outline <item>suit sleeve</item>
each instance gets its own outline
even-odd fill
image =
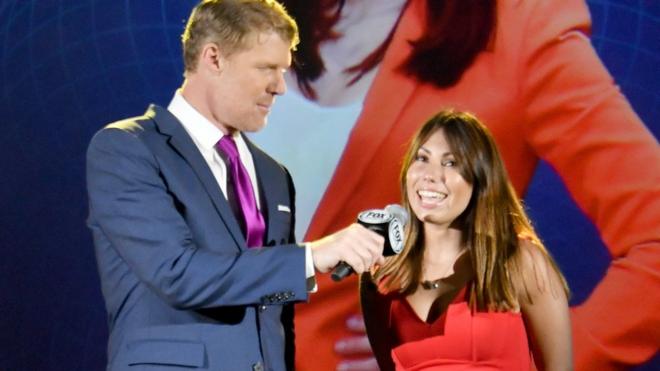
[[[595,224],[612,257],[612,261],[605,275],[585,302],[572,309],[572,329],[574,341],[576,370],[611,370],[626,364],[639,364],[655,354],[660,343],[660,229],[660,152],[657,142],[636,115],[597,56],[585,34],[589,26],[588,12],[583,2],[577,1],[536,1],[524,34],[524,65],[520,67],[523,97],[522,101],[526,103],[525,136],[532,148],[558,172],[578,205]],[[579,246],[575,246],[575,254],[580,254]]]
[[[91,141],[87,155],[87,181],[90,209],[90,227],[106,238],[133,274],[171,305],[181,309],[192,309],[221,306],[260,304],[275,293],[294,293],[286,299],[278,298],[264,304],[279,304],[306,299],[304,264],[304,250],[293,244],[271,248],[253,249],[242,252],[229,248],[216,250],[229,252],[220,253],[200,248],[180,212],[163,179],[159,174],[158,160],[139,138],[139,128],[127,129],[110,128],[100,131]],[[234,243],[228,238],[217,243]]]
[[[295,307],[293,303],[289,303],[283,307],[281,318],[285,334],[285,363],[288,370],[295,370],[295,341],[294,314]],[[296,213],[295,204],[295,189],[293,181],[289,172],[284,168],[286,175],[288,185],[291,209],[292,219],[289,235],[289,243],[296,243],[295,230],[295,217]]]

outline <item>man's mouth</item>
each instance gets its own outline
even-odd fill
[[[258,103],[257,106],[263,110],[270,111],[270,109],[272,106],[272,104],[270,104]]]

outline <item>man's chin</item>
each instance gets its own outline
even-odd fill
[[[245,124],[241,130],[242,132],[255,133],[260,131],[266,127],[267,125],[267,121],[265,118],[261,121],[256,121]]]

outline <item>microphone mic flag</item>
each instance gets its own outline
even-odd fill
[[[402,251],[404,244],[404,229],[408,221],[408,214],[404,208],[397,204],[391,204],[382,209],[374,209],[363,211],[358,215],[357,222],[363,226],[381,235],[385,238],[383,253],[384,256],[390,256],[398,254]],[[354,272],[353,269],[346,262],[340,262],[333,271],[331,276],[334,281],[339,281]]]

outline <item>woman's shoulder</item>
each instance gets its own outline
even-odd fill
[[[520,252],[521,262],[526,265],[538,263],[542,264],[545,258],[546,254],[545,249],[536,238],[526,235],[518,235],[518,243]]]
[[[525,28],[526,32],[522,33],[526,38],[539,38],[544,39],[557,37],[570,30],[580,30],[588,33],[591,24],[588,6],[584,0],[506,0],[498,2],[498,23],[505,27],[509,25],[517,25]]]
[[[554,294],[557,291],[564,291],[564,284],[557,266],[549,253],[538,240],[529,237],[521,236],[519,239],[519,252],[517,255],[517,265],[519,269],[519,276],[518,278],[520,286],[519,290],[521,303],[533,301],[534,298],[549,292]]]

